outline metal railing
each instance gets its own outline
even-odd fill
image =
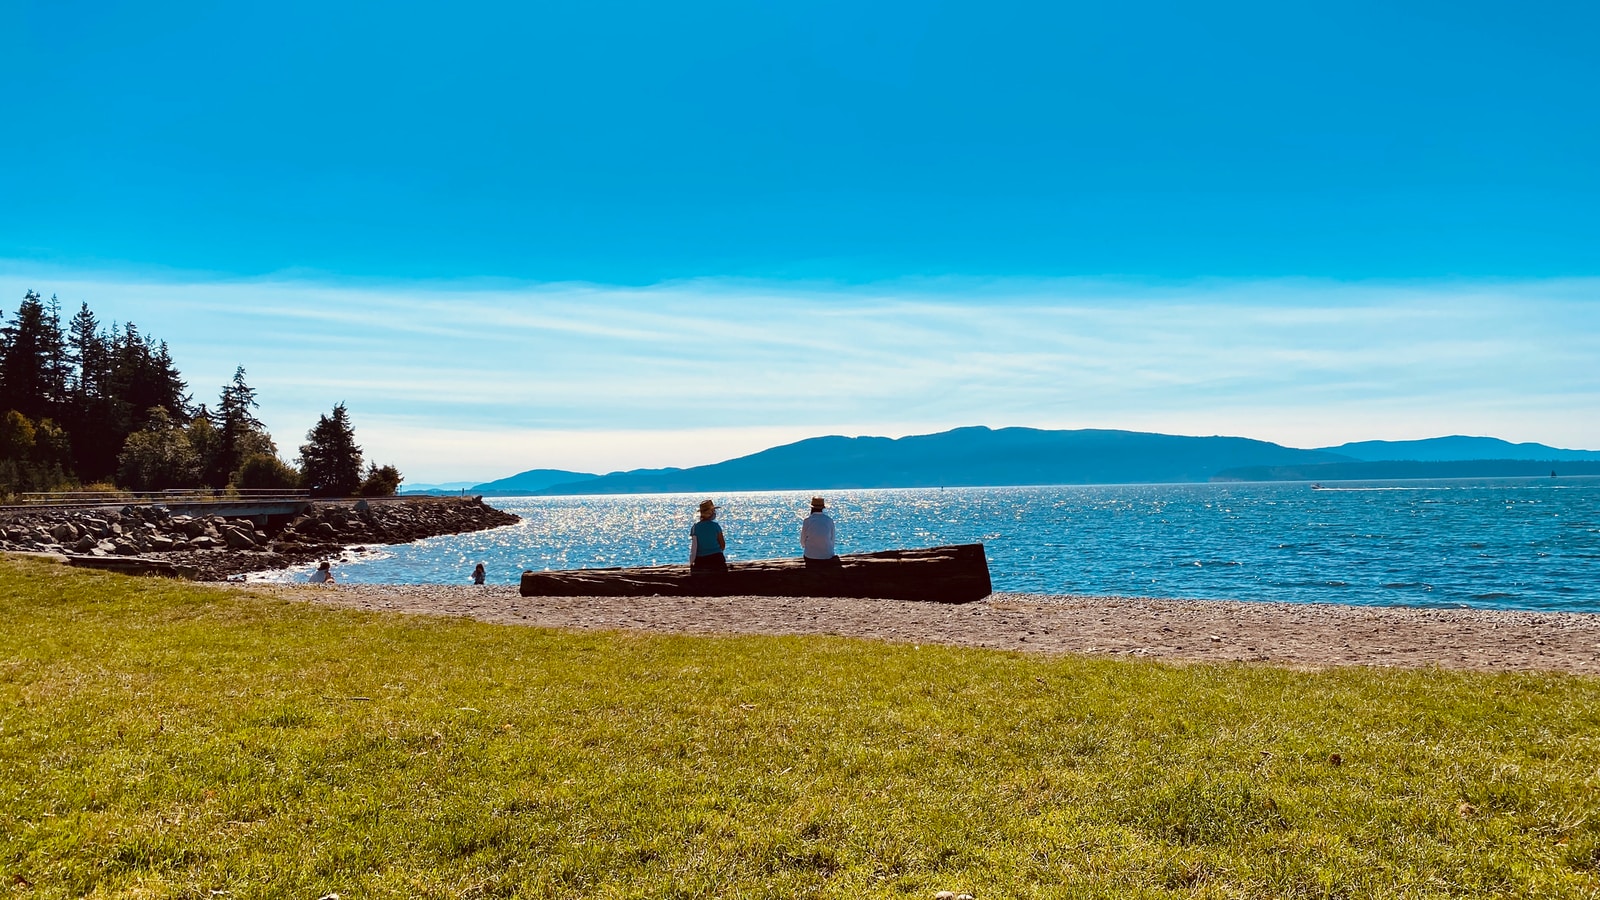
[[[12,509],[55,508],[89,508],[126,505],[270,504],[309,502],[309,492],[304,490],[227,488],[223,489],[172,489],[160,491],[75,491],[27,492],[17,495],[21,503],[8,508]]]

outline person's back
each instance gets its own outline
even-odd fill
[[[836,530],[832,519],[825,511],[825,500],[819,496],[811,500],[811,514],[803,521],[800,534],[800,541],[803,551],[804,562],[809,567],[824,567],[841,565],[836,553]]]
[[[692,572],[726,572],[727,566],[725,554],[726,539],[720,526],[714,520],[717,508],[710,499],[699,504],[700,519],[691,527],[691,559],[690,564]]]

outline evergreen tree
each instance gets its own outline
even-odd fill
[[[147,427],[155,409],[161,409],[168,420],[186,421],[189,417],[190,399],[165,343],[151,344],[131,321],[121,328],[114,324],[105,345],[107,363],[102,396],[95,415],[85,421],[96,438],[90,446],[79,445],[80,474],[87,479],[103,479],[120,469],[119,452],[130,435]]]
[[[134,430],[143,427],[153,409],[162,408],[170,419],[187,419],[190,405],[185,383],[174,367],[165,341],[153,346],[140,332],[134,323],[129,322],[118,332],[114,329],[112,338],[110,384],[119,423],[128,426],[124,436]]]
[[[303,484],[314,497],[330,496],[341,497],[355,495],[362,482],[362,450],[356,443],[345,405],[339,402],[333,409],[331,415],[319,416],[318,423],[307,433],[307,442],[300,447],[300,466]]]
[[[99,323],[85,301],[69,325],[67,336],[67,358],[73,372],[70,384],[72,397],[79,402],[86,397],[97,397],[103,394],[109,374],[109,356],[106,345],[106,338],[101,332]]]
[[[175,443],[180,436],[198,461],[200,479],[219,488],[231,483],[245,459],[266,455],[281,469],[289,466],[277,458],[277,446],[253,412],[259,405],[239,366],[231,383],[223,388],[216,414],[202,406],[193,411],[186,384],[173,361],[168,345],[143,335],[133,322],[104,329],[87,303],[82,303],[63,332],[59,299],[53,295],[47,303],[30,289],[11,320],[0,331],[0,427],[8,411],[18,413],[10,434],[10,453],[0,446],[0,460],[10,463],[0,482],[10,490],[53,488],[68,483],[109,481],[124,467],[121,456],[130,436],[144,431],[139,452],[148,457],[154,442]],[[22,449],[25,424],[41,434],[38,452]],[[281,471],[261,476],[281,480]],[[148,466],[136,466],[138,472],[154,471]]]
[[[63,425],[72,437],[72,468],[87,481],[107,480],[115,470],[117,453],[122,445],[113,427],[113,400],[109,393],[111,378],[111,359],[109,341],[86,302],[69,323],[67,338],[67,357],[71,370],[68,407],[62,414]]]
[[[44,332],[44,344],[41,349],[45,362],[44,381],[47,395],[52,399],[55,415],[60,416],[68,409],[71,399],[70,388],[72,372],[69,347],[61,327],[60,304],[58,297],[52,294],[47,310],[46,326]]]
[[[245,368],[238,366],[230,384],[222,388],[216,415],[218,438],[216,451],[206,475],[207,483],[214,487],[226,486],[246,456],[266,451],[276,456],[276,448],[264,430],[264,425],[252,412],[260,406],[255,398],[257,392],[245,382]]]
[[[52,316],[37,293],[30,290],[26,294],[11,323],[0,331],[0,410],[14,410],[33,420],[56,415],[65,403],[65,387],[56,377],[61,374],[64,345],[57,318]]]

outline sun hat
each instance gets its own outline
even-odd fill
[[[812,511],[819,511],[825,508],[825,502],[823,497],[813,497],[810,502]]]
[[[699,505],[699,510],[702,514],[717,510],[718,508],[711,499],[703,500]]]

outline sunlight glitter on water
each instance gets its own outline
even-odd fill
[[[1313,491],[1304,483],[869,490],[828,492],[842,553],[972,542],[985,543],[996,591],[1021,592],[1600,611],[1600,478],[1566,478],[1557,483],[1536,479],[1470,480],[1403,485],[1359,485]],[[462,583],[480,560],[494,583],[513,584],[522,570],[682,564],[687,557],[687,532],[702,494],[490,499],[490,503],[524,517],[521,523],[485,532],[439,537],[347,558],[336,565],[341,580],[374,583]],[[798,555],[798,528],[808,509],[809,492],[716,493],[733,561]],[[286,581],[305,577],[308,567],[267,576]]]

